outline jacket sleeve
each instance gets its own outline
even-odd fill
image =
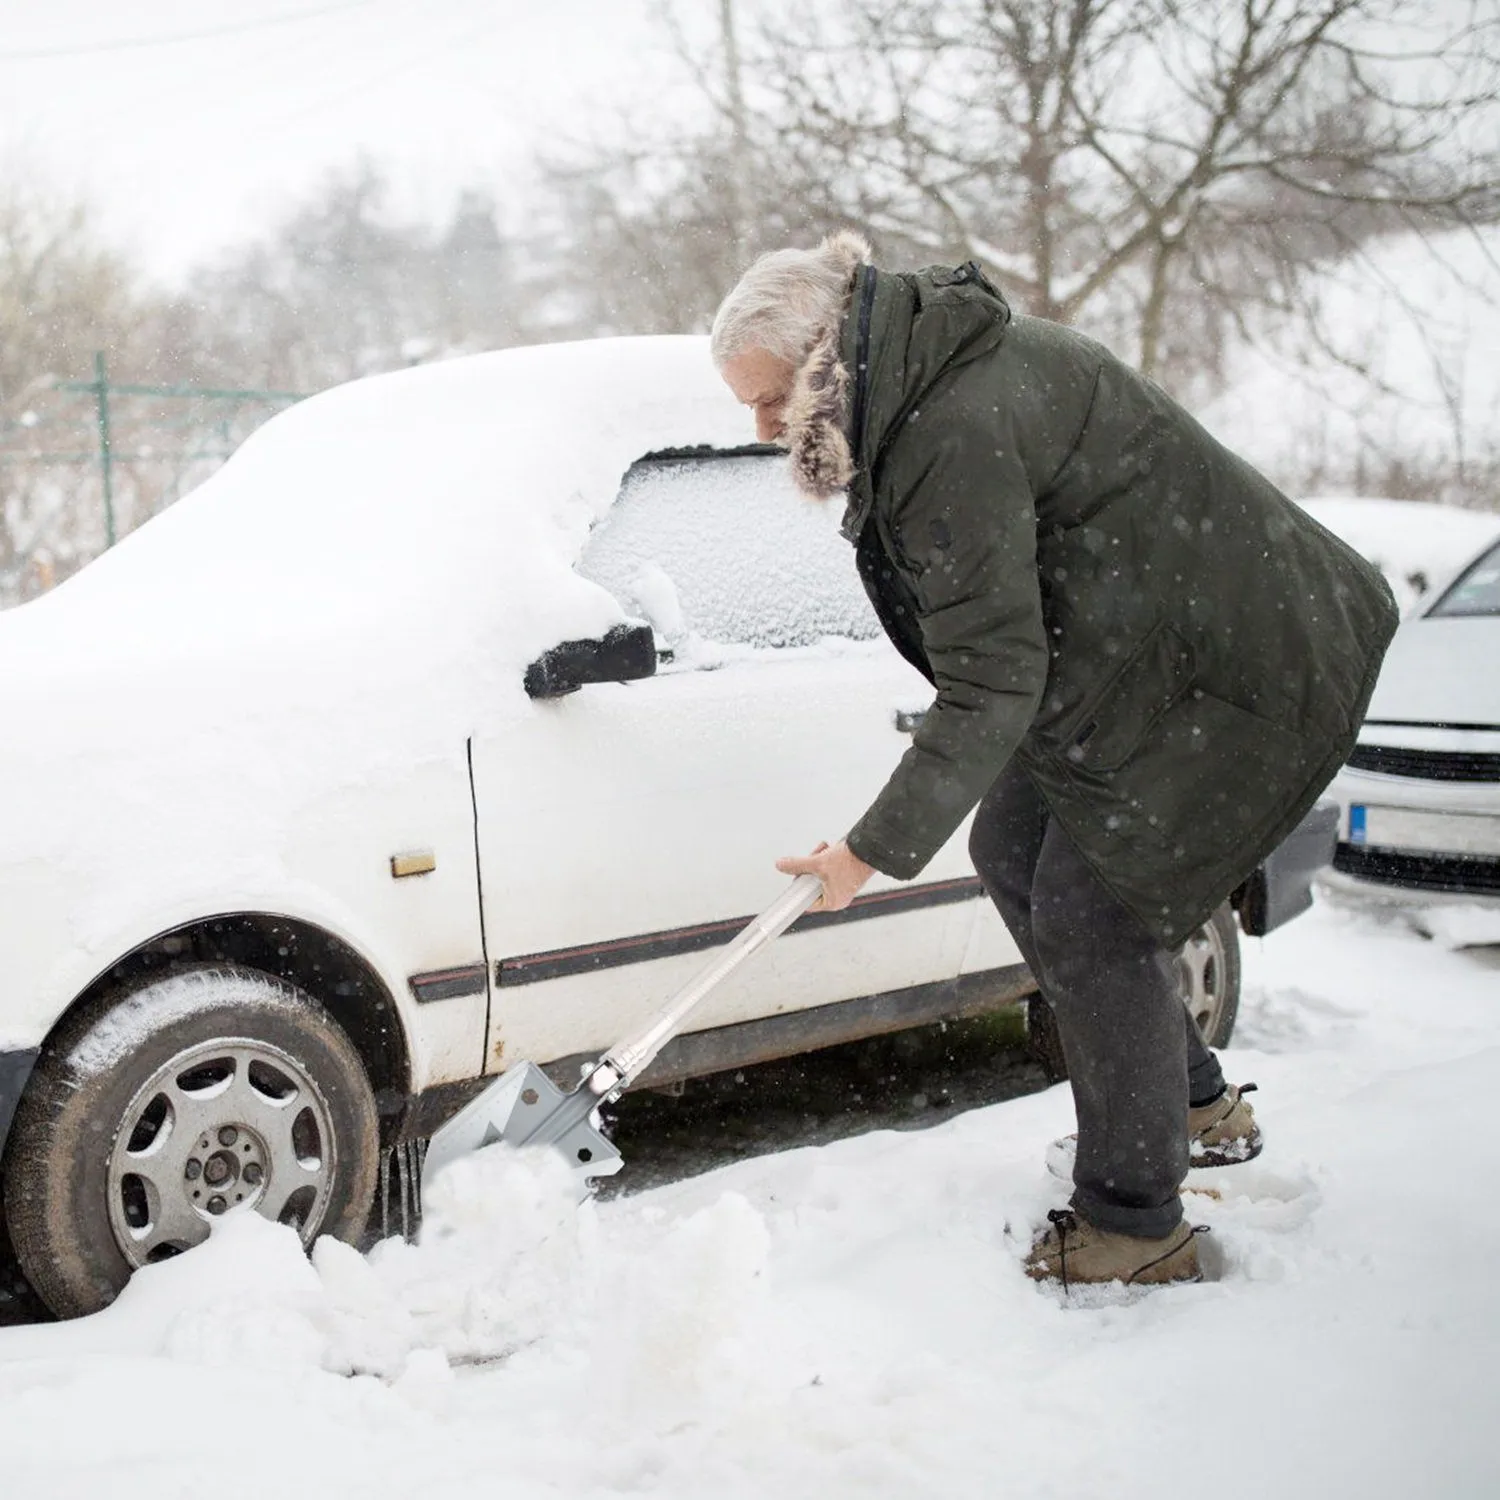
[[[910,880],[928,863],[1002,771],[1031,724],[1045,686],[1048,656],[1036,563],[1035,509],[1031,485],[1016,444],[990,421],[912,422],[886,460],[887,474],[898,473],[890,530],[898,555],[891,560],[914,587],[923,643],[937,688],[936,698],[887,784],[846,838],[852,851],[877,871]]]

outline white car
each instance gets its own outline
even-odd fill
[[[1339,890],[1386,899],[1403,907],[1488,906],[1500,912],[1500,540],[1499,536],[1437,588],[1403,621],[1389,650],[1357,746],[1329,793],[1341,804],[1339,842],[1328,884]]]
[[[189,1249],[221,1214],[258,1210],[312,1236],[390,1232],[411,1227],[421,1141],[480,1081],[524,1057],[576,1077],[576,1064],[631,1030],[783,885],[772,860],[850,827],[889,774],[931,690],[881,639],[830,510],[798,499],[775,452],[745,446],[748,418],[718,381],[701,338],[652,338],[502,352],[352,383],[294,407],[259,431],[217,476],[51,594],[1,617],[0,1126],[5,1217],[20,1266],[55,1312],[74,1315],[108,1303],[134,1267]],[[722,992],[645,1079],[661,1083],[1013,1000],[1032,987],[1009,935],[978,888],[960,833],[913,884],[877,880],[849,912],[811,916]],[[1184,949],[1185,998],[1214,1043],[1227,1041],[1237,996],[1236,925],[1227,907]],[[1290,843],[1238,896],[1243,922],[1260,931],[1300,909],[1332,828]]]

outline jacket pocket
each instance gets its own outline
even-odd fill
[[[1300,795],[1327,754],[1323,742],[1277,724],[1197,687],[1158,720],[1120,768],[1094,776],[1075,776],[1074,787],[1094,808],[1103,836],[1124,861],[1122,878],[1171,902],[1208,892],[1217,900],[1255,865],[1266,836]]]
[[[1066,761],[1089,772],[1108,773],[1123,765],[1166,713],[1187,694],[1193,683],[1195,664],[1190,645],[1169,626],[1160,623],[1153,627],[1138,647],[1076,717],[1063,741]]]

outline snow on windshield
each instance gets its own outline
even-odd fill
[[[796,492],[783,454],[761,453],[730,456],[651,459],[632,466],[614,506],[589,537],[578,571],[612,593],[626,609],[649,620],[659,637],[675,647],[691,641],[759,647],[805,647],[831,636],[865,641],[879,636],[879,627],[854,569],[853,551],[837,532],[843,501],[811,502]]]

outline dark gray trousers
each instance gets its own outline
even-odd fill
[[[1013,764],[999,777],[976,811],[969,845],[975,869],[1015,939],[1057,1021],[1075,1101],[1078,1135],[1072,1207],[1099,1228],[1151,1238],[1167,1235],[1183,1217],[1179,1190],[1189,1165],[1186,1113],[1190,1102],[1211,1099],[1223,1091],[1223,1077],[1184,1004],[1176,959],[1101,883],[1049,811],[1026,774]]]

